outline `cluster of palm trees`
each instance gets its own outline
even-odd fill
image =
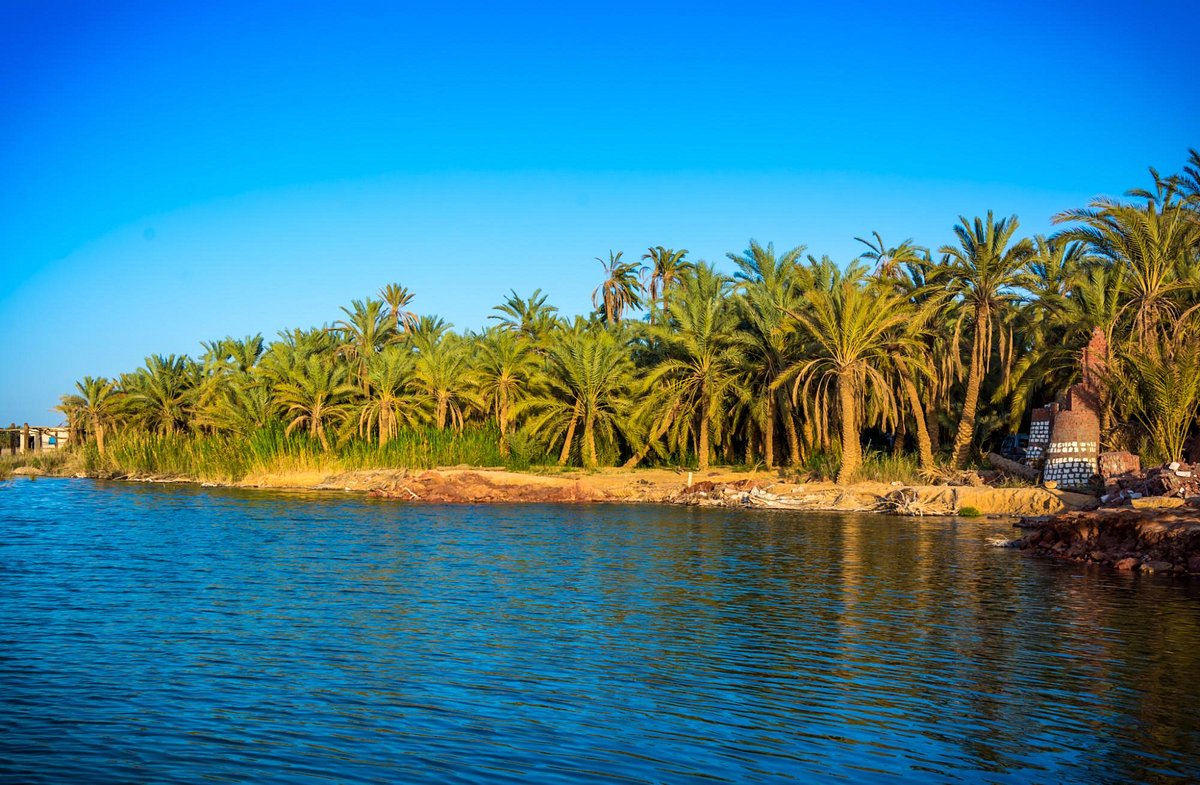
[[[933,251],[908,241],[891,246],[877,234],[862,240],[865,253],[845,267],[796,247],[782,253],[753,241],[743,253],[728,255],[732,276],[678,248],[651,247],[636,264],[610,251],[589,317],[563,318],[538,289],[526,298],[512,292],[482,331],[455,332],[440,318],[411,311],[412,294],[397,284],[348,307],[331,326],[285,332],[269,344],[260,336],[208,342],[199,358],[151,356],[142,368],[113,380],[85,377],[61,404],[73,427],[93,437],[100,452],[112,431],[248,435],[277,422],[330,451],[350,439],[384,446],[404,429],[494,427],[502,456],[518,433],[549,462],[631,466],[650,461],[798,466],[820,453],[840,455],[839,482],[852,480],[862,465],[864,432],[889,439],[897,452],[912,444],[922,470],[964,466],[986,443],[1020,426],[1030,408],[1066,388],[1078,374],[1078,353],[1098,327],[1109,339],[1103,437],[1108,446],[1140,450],[1158,458],[1179,457],[1198,425],[1200,397],[1200,156],[1195,151],[1181,174],[1164,177],[1151,170],[1153,187],[1055,216],[1062,229],[1051,237],[1020,237],[1017,217],[960,217],[952,242]]]

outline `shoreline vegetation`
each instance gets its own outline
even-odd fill
[[[1200,153],[1193,151],[1181,173],[1165,177],[1151,170],[1152,187],[1057,214],[1054,236],[1020,237],[1017,217],[960,217],[950,242],[939,247],[886,243],[877,232],[862,240],[865,252],[845,266],[798,246],[782,252],[752,240],[744,252],[727,254],[732,276],[680,249],[652,246],[636,262],[613,250],[600,259],[592,313],[565,319],[539,289],[526,297],[514,291],[489,314],[487,329],[457,331],[439,317],[414,311],[414,294],[396,283],[341,309],[341,318],[316,328],[283,330],[270,342],[261,335],[204,341],[199,356],[150,355],[143,366],[114,378],[86,377],[62,400],[78,474],[103,477],[170,477],[223,485],[258,486],[301,476],[312,487],[375,472],[408,479],[439,467],[495,467],[507,475],[584,483],[619,474],[626,484],[657,483],[642,472],[669,474],[677,497],[689,472],[737,498],[743,480],[765,495],[769,485],[829,487],[845,496],[864,484],[911,488],[970,487],[983,475],[982,457],[1029,421],[1030,409],[1055,398],[1079,378],[1079,354],[1096,329],[1107,336],[1101,418],[1103,449],[1136,452],[1146,464],[1181,459],[1200,450]],[[988,474],[991,484],[1022,485],[1022,480]]]

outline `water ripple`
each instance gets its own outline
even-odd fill
[[[1060,565],[985,545],[1003,524],[622,506],[409,507],[348,496],[258,493],[38,479],[0,486],[0,780],[18,782],[739,782],[1183,782],[1200,780],[1200,590],[1189,582]]]

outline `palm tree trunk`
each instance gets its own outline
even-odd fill
[[[444,395],[439,395],[438,397],[435,418],[436,416],[436,426],[439,431],[444,430],[447,414],[447,402]]]
[[[952,461],[954,468],[961,469],[965,465],[974,436],[976,416],[982,373],[983,353],[988,347],[982,347],[985,332],[984,321],[989,316],[984,308],[978,306],[976,313],[975,335],[968,376],[966,394],[961,417],[955,437]]]
[[[699,428],[698,451],[698,463],[700,472],[708,469],[709,463],[709,426],[708,419],[702,411],[700,417]]]
[[[94,423],[98,452],[100,456],[105,456],[105,447],[104,440],[105,434],[103,425],[99,420],[95,420]]]
[[[907,433],[906,421],[901,412],[898,417],[893,436],[892,455],[897,458],[903,454]]]
[[[842,440],[842,460],[837,477],[837,484],[848,484],[853,480],[862,463],[861,446],[855,413],[855,403],[850,371],[841,371],[837,382],[840,405]]]
[[[666,433],[673,421],[679,409],[679,404],[676,403],[655,429],[642,448],[637,451],[623,466],[623,468],[634,468],[646,457],[653,445]]]
[[[790,397],[785,395],[783,416],[790,454],[790,465],[799,465],[803,460],[800,446],[800,442],[795,422],[795,407]]]
[[[767,469],[774,468],[774,436],[776,422],[775,403],[776,390],[769,390],[765,400],[766,412],[763,436],[764,461]]]
[[[928,430],[928,436],[930,441],[931,451],[935,453],[939,451],[941,447],[940,440],[940,426],[937,408],[936,398],[930,393],[928,393],[924,403],[924,422],[925,426]]]
[[[563,446],[558,463],[560,465],[565,465],[568,461],[581,409],[578,400],[575,405],[572,417],[568,427]]]
[[[508,406],[506,389],[502,387],[500,391],[499,410],[498,414],[500,435],[499,442],[499,449],[501,456],[508,457],[509,453],[509,447],[507,435]]]
[[[585,418],[584,429],[585,465],[589,468],[595,468],[598,464],[598,457],[596,448],[594,426],[594,416],[590,411]]]
[[[916,426],[919,462],[920,468],[924,471],[931,471],[934,467],[933,449],[929,433],[926,426],[925,418],[916,386],[909,375],[902,371],[900,377]]]

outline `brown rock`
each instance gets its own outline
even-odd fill
[[[1177,497],[1171,497],[1153,496],[1151,497],[1135,498],[1131,500],[1131,505],[1137,509],[1163,509],[1184,507],[1185,503],[1184,500]]]
[[[1106,555],[1104,551],[1100,550],[1092,550],[1088,555],[1092,561],[1101,562],[1105,560]]]
[[[1195,573],[1200,574],[1200,555],[1196,555],[1188,559],[1187,566],[1187,571],[1190,573]]]
[[[1118,560],[1114,563],[1114,567],[1119,570],[1126,571],[1135,571],[1139,568],[1140,564],[1139,560],[1133,557],[1129,557]]]
[[[1157,560],[1147,562],[1142,565],[1143,570],[1151,573],[1158,572],[1165,572],[1171,570],[1173,566],[1170,562],[1164,561]]]

